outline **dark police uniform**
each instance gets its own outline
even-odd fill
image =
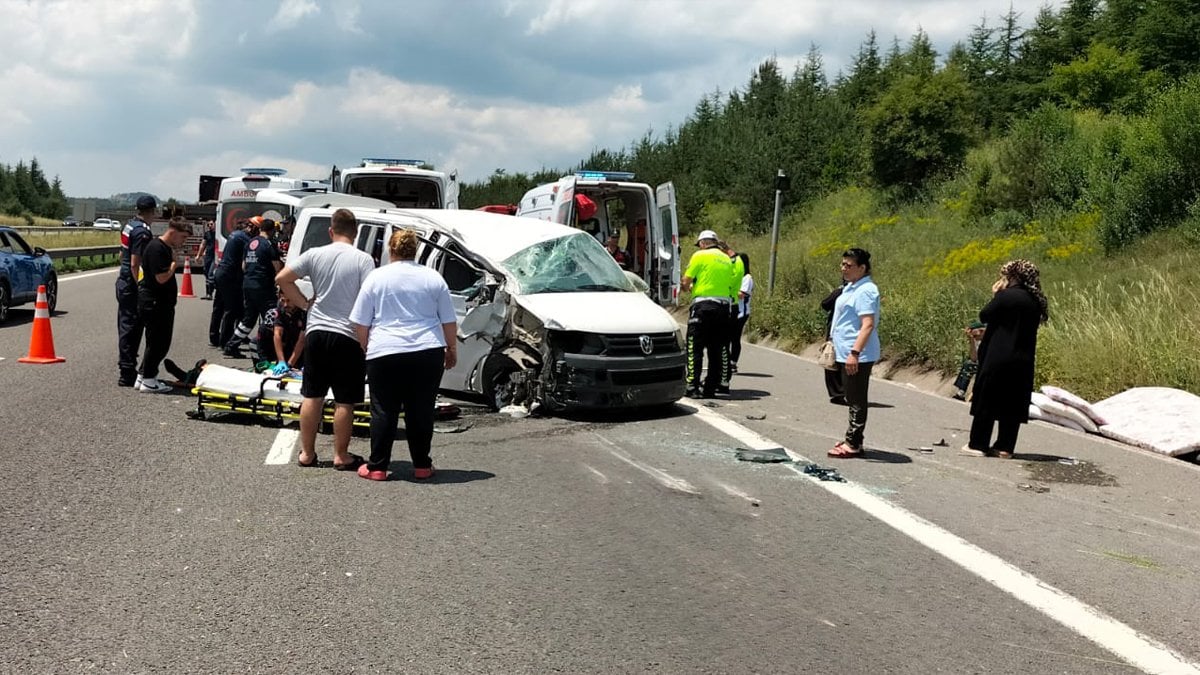
[[[243,295],[242,291],[243,271],[242,266],[250,236],[239,228],[227,240],[225,250],[214,274],[214,280],[216,288],[209,330],[209,341],[212,346],[220,347],[228,343],[233,334],[235,325],[243,313]]]
[[[117,323],[118,335],[118,360],[119,374],[118,385],[123,386],[134,386],[136,378],[138,349],[143,338],[144,326],[138,308],[138,280],[133,278],[131,263],[132,255],[142,256],[148,243],[154,238],[147,223],[138,215],[127,222],[121,233],[120,266],[115,286],[118,309]]]
[[[216,233],[215,229],[210,230],[206,228],[203,234],[204,250],[203,268],[204,272],[206,288],[205,296],[212,297],[214,289],[214,267],[216,260]]]
[[[225,350],[228,355],[235,355],[238,347],[248,340],[250,334],[258,320],[269,310],[275,306],[277,295],[274,282],[276,271],[274,264],[280,261],[280,255],[274,243],[267,236],[260,234],[247,244],[244,258],[245,266],[242,284],[243,298],[243,313],[231,339],[225,344]]]

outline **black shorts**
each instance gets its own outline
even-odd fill
[[[304,369],[301,392],[305,398],[324,398],[331,388],[334,400],[338,404],[358,404],[364,401],[365,380],[366,376],[365,353],[356,339],[329,331],[316,330],[306,334],[304,354]]]

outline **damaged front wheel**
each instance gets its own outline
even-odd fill
[[[520,370],[519,366],[514,362],[508,359],[503,359],[493,367],[489,369],[485,381],[485,395],[489,404],[493,410],[497,411],[513,403],[515,396],[516,384],[514,377]]]

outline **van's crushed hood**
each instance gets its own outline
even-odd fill
[[[643,294],[631,292],[581,292],[577,293],[548,293],[517,296],[516,302],[538,317],[548,329],[576,331],[603,334],[657,333],[677,331],[678,325],[670,314]]]

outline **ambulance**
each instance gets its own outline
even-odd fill
[[[321,180],[293,178],[287,176],[286,170],[278,168],[256,167],[240,168],[240,175],[223,179],[220,184],[216,214],[216,232],[220,250],[224,250],[226,241],[238,221],[259,216],[280,222],[294,212],[295,198],[281,201],[273,198],[259,198],[259,193],[269,190],[273,196],[285,191],[298,191],[304,194],[328,193],[329,183]]]
[[[424,160],[404,159],[364,158],[359,166],[340,170],[335,166],[332,172],[333,191],[342,193],[358,195],[387,201],[400,208],[437,209],[458,209],[459,187],[456,172],[446,173],[426,168],[427,164]]]
[[[616,233],[620,245],[630,258],[629,270],[648,285],[650,297],[662,306],[677,306],[680,286],[681,266],[675,192],[673,184],[669,182],[652,189],[649,184],[634,182],[634,173],[584,170],[530,190],[519,200],[516,215],[550,221],[586,231],[603,244],[609,235]]]

